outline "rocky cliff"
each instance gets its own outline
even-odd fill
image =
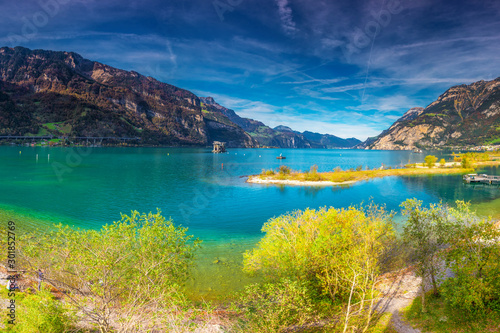
[[[435,149],[450,146],[464,146],[495,144],[500,143],[500,78],[490,81],[480,81],[467,85],[461,85],[450,88],[435,101],[425,108],[413,108],[408,111],[387,130],[383,132],[377,137],[365,143],[361,148],[395,150],[421,148]]]
[[[144,76],[132,71],[126,71],[85,59],[76,53],[33,50],[19,47],[13,48],[0,48],[0,135],[104,136],[117,137],[140,137],[142,144],[191,145],[208,145],[214,140],[227,141],[230,146],[254,146],[254,140],[235,124],[219,120],[215,114],[203,114],[199,97],[188,91]]]

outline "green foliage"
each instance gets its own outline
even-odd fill
[[[291,168],[285,165],[280,165],[280,167],[278,169],[278,173],[281,175],[289,175],[291,171]]]
[[[374,285],[380,272],[381,261],[387,248],[394,240],[394,233],[391,222],[391,215],[387,214],[384,209],[376,206],[369,206],[365,208],[327,209],[298,211],[272,219],[265,223],[262,229],[266,234],[252,251],[248,251],[244,256],[244,270],[248,272],[262,272],[268,279],[285,278],[304,282],[313,290],[341,307],[348,306],[342,311],[343,324],[347,328],[352,326],[355,321],[359,325],[368,325],[371,319],[371,311],[376,293]]]
[[[42,288],[42,290],[35,294],[28,294],[18,295],[17,300],[16,325],[6,325],[11,329],[6,332],[25,333],[32,333],[36,332],[53,333],[67,332],[75,325],[75,318],[68,309],[65,308],[61,302],[56,299],[50,292]]]
[[[310,321],[314,318],[313,302],[310,297],[307,288],[305,284],[287,279],[283,279],[277,283],[255,284],[246,287],[239,300],[240,311],[245,317],[243,331],[256,333],[279,332],[285,328],[294,325],[303,325]]]
[[[267,170],[263,169],[261,173],[261,176],[271,176],[275,175],[275,171],[271,169]]]
[[[360,165],[356,167],[356,171],[360,171],[363,170],[363,166],[361,165]]]
[[[480,319],[464,316],[463,311],[453,309],[447,306],[443,297],[427,294],[427,311],[422,313],[421,296],[417,297],[408,307],[402,310],[404,318],[413,328],[418,328],[423,332],[447,333],[451,332],[458,333],[473,333],[496,332],[500,326],[500,313],[492,312],[488,312],[488,316]]]
[[[443,292],[446,304],[453,308],[461,311],[464,315],[472,317],[485,314],[489,308],[500,312],[500,245],[498,241],[500,237],[500,231],[491,220],[479,219],[470,209],[470,205],[463,202],[457,202],[457,208],[449,208],[449,215],[452,228],[449,234],[449,243],[450,247],[444,256],[447,267],[453,271],[455,276],[448,279],[443,283]]]
[[[23,249],[22,257],[26,266],[33,270],[40,268],[44,271],[46,279],[52,284],[80,296],[72,299],[74,305],[103,330],[109,330],[111,316],[119,309],[129,306],[138,307],[153,301],[164,303],[179,297],[179,286],[187,278],[194,253],[200,242],[186,235],[187,228],[173,226],[172,220],[166,220],[160,212],[144,214],[135,211],[129,216],[123,214],[121,220],[105,226],[100,230],[81,230],[59,225],[55,231],[28,238]],[[84,311],[83,304],[91,305],[92,312]]]
[[[427,209],[421,207],[421,201],[410,199],[401,204],[404,208],[403,214],[408,217],[404,227],[403,237],[408,245],[412,249],[417,266],[417,272],[419,276],[431,278],[434,289],[434,294],[438,294],[437,277],[444,273],[442,266],[443,262],[450,269],[453,275],[445,279],[440,289],[445,304],[454,311],[460,311],[463,316],[474,317],[485,313],[489,310],[500,310],[500,245],[498,241],[500,237],[500,230],[494,226],[492,221],[478,218],[470,209],[470,205],[462,201],[456,201],[456,208],[439,205],[432,205]],[[422,310],[425,311],[424,298],[422,298]]]
[[[310,171],[305,173],[304,176],[304,180],[309,181],[319,181],[323,180],[323,178],[320,173],[317,172],[318,166],[316,165],[312,166],[311,165]]]
[[[500,142],[500,138],[496,138],[491,140],[490,140],[486,142],[485,141],[485,145],[492,145],[499,144]],[[499,127],[495,130],[500,131],[500,127]]]
[[[472,166],[472,164],[470,158],[466,156],[463,156],[461,159],[461,167],[465,169],[471,168]]]
[[[438,160],[436,156],[431,155],[427,155],[425,158],[425,164],[430,168],[432,168]]]
[[[470,152],[462,154],[457,154],[453,153],[455,163],[456,162],[461,162],[462,169],[463,168],[472,168],[472,163],[475,162],[483,162],[492,160],[490,153],[485,153]]]
[[[441,205],[435,205],[431,204],[429,209],[422,207],[422,201],[414,199],[408,199],[400,205],[403,207],[403,215],[407,217],[403,229],[403,239],[409,249],[412,253],[412,258],[416,265],[416,272],[418,276],[422,277],[422,283],[421,288],[423,292],[424,288],[425,279],[429,277],[433,285],[434,294],[438,294],[438,289],[437,280],[439,272],[439,265],[440,261],[436,254],[445,247],[448,230],[446,216]],[[422,299],[422,308],[425,312],[424,300],[424,296]]]

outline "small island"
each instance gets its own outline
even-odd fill
[[[454,158],[453,162],[447,162],[442,158],[438,163],[436,157],[431,155],[426,156],[424,163],[418,163],[408,164],[399,168],[381,166],[380,168],[370,170],[368,167],[359,166],[355,169],[343,170],[338,167],[334,170],[330,172],[318,172],[318,167],[315,165],[305,172],[293,170],[287,166],[283,165],[276,170],[263,170],[261,174],[257,175],[252,175],[247,179],[247,183],[309,186],[325,186],[346,185],[354,183],[359,181],[390,176],[411,176],[445,174],[465,174],[473,172],[477,168],[483,166],[496,166],[500,165],[500,153],[477,153],[453,154]]]

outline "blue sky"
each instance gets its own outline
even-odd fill
[[[411,107],[428,105],[447,89],[454,85],[500,77],[500,2],[495,0],[475,1],[404,0],[340,1],[272,0],[145,0],[141,1],[107,0],[54,0],[24,1],[0,2],[0,45],[78,52],[87,58],[128,70],[133,70],[191,91],[200,96],[212,96],[221,104],[236,111],[243,116],[259,120],[273,127],[282,124],[300,131],[308,130],[362,139],[379,134]]]

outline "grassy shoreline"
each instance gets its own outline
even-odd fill
[[[317,172],[316,167],[311,167],[311,170],[306,172],[295,171],[285,167],[281,167],[281,170],[276,171],[272,170],[263,171],[260,175],[251,175],[246,182],[251,183],[289,185],[317,186],[326,185],[340,185],[351,184],[360,181],[391,176],[410,176],[433,175],[439,175],[462,174],[473,173],[476,168],[484,166],[500,166],[500,161],[486,161],[476,163],[474,166],[466,168],[460,167],[458,163],[447,163],[443,166],[436,163],[432,168],[420,166],[415,166],[398,169],[387,168],[389,169],[343,171],[321,172]]]
[[[295,183],[303,185],[313,185],[317,183],[328,185],[340,185],[353,183],[374,178],[380,178],[390,176],[409,176],[445,174],[465,174],[473,172],[473,168],[464,169],[462,168],[408,168],[406,169],[395,169],[373,170],[349,171],[325,172],[319,172],[311,174],[310,172],[303,172],[291,171],[290,174],[282,175],[278,174],[274,175],[256,175],[250,176],[247,182],[254,183],[286,184],[291,185]]]

